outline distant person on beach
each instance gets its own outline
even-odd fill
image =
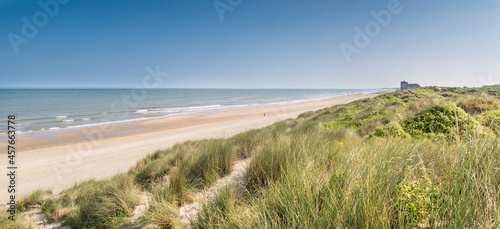
[[[264,112],[264,116],[265,118],[265,114]]]

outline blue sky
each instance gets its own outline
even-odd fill
[[[317,0],[313,1],[285,0],[268,1],[260,0],[215,0],[221,5],[233,9],[223,13],[224,21],[220,17],[211,0],[198,1],[164,0],[128,1],[108,0],[104,1],[90,0],[41,0],[42,3],[57,3],[59,10],[51,17],[37,1],[1,0],[0,5],[0,87],[43,87],[47,88],[116,87],[135,87],[140,85],[147,72],[145,68],[158,66],[170,75],[158,86],[170,88],[367,88],[396,87],[402,79],[427,85],[456,86],[479,86],[485,84],[500,83],[500,0],[364,0]],[[32,24],[34,16],[40,26],[29,38],[23,35],[24,17]],[[372,12],[390,12],[391,18],[385,27],[373,17]],[[364,43],[362,48],[355,46],[356,27],[370,39],[369,44]],[[351,53],[349,63],[341,48],[343,43],[357,48],[358,53]],[[12,45],[13,35],[28,43]],[[366,25],[371,25],[373,38],[366,34]],[[398,14],[389,11],[395,3],[398,7]]]

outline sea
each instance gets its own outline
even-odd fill
[[[203,115],[232,110],[256,107],[295,104],[338,96],[357,93],[370,93],[380,91],[384,89],[146,89],[18,89],[0,89],[0,125],[4,131],[0,135],[6,134],[8,115],[15,115],[15,125],[17,133],[91,127],[102,125],[110,125],[148,120],[180,115]]]

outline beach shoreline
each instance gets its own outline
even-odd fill
[[[77,183],[91,179],[105,179],[122,172],[126,172],[144,157],[161,149],[166,149],[176,144],[191,140],[195,140],[230,137],[248,130],[262,128],[277,122],[296,117],[304,112],[317,110],[366,98],[371,98],[391,91],[387,90],[374,93],[344,95],[316,101],[279,106],[258,107],[245,109],[240,109],[205,115],[173,116],[161,119],[156,119],[132,123],[121,126],[103,126],[77,130],[59,134],[57,139],[63,141],[55,144],[53,139],[41,139],[35,140],[22,137],[18,139],[18,152],[16,161],[18,165],[18,187],[16,191],[17,199],[27,195],[38,189],[51,189],[55,194]],[[8,195],[7,190],[1,190],[0,203],[6,203]],[[7,182],[7,177],[2,175],[2,182]]]
[[[5,100],[19,100],[15,98],[26,98],[18,101],[17,105],[13,103],[7,105],[2,112],[0,127],[7,127],[7,115],[16,115],[16,134],[21,137],[30,136],[36,137],[41,134],[69,132],[78,129],[86,129],[104,125],[113,126],[119,126],[125,124],[182,115],[205,115],[233,110],[269,106],[277,106],[301,103],[326,99],[331,97],[357,93],[374,93],[384,89],[320,89],[316,90],[308,89],[250,89],[164,89],[152,90],[140,97],[133,96],[131,91],[126,89],[97,89],[88,91],[76,90],[55,90],[45,89],[40,91],[27,89],[1,93],[8,96]],[[0,142],[6,140],[8,133],[0,133]],[[43,100],[42,97],[59,98],[54,100]],[[86,101],[95,101],[90,104]],[[34,97],[29,99],[25,97]]]

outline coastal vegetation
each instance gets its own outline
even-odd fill
[[[73,228],[127,228],[142,195],[150,199],[149,206],[140,218],[139,225],[145,228],[175,228],[187,226],[195,228],[454,228],[499,228],[500,222],[500,85],[477,88],[450,88],[428,87],[393,92],[366,99],[302,114],[297,118],[279,122],[262,129],[248,131],[226,139],[212,139],[185,142],[149,155],[126,173],[117,175],[107,180],[90,180],[63,191],[56,196],[39,190],[20,202],[19,207],[38,205],[47,216],[50,223],[56,221]],[[192,203],[194,194],[211,187],[217,180],[229,174],[234,163],[245,158],[251,158],[243,190],[228,186],[222,188],[215,197],[204,202],[196,218],[187,225],[181,221],[179,207]],[[19,222],[10,228],[24,228]],[[9,221],[0,221],[2,227],[8,226]]]

